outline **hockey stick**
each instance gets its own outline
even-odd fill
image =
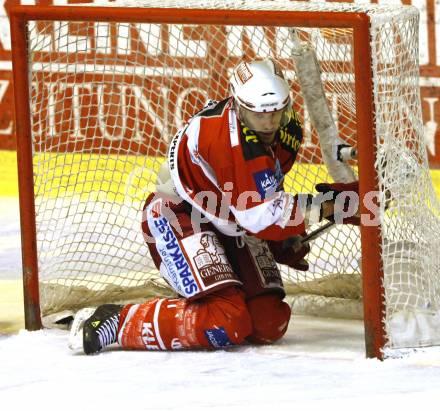
[[[328,221],[327,223],[318,228],[312,232],[303,237],[302,236],[301,243],[303,244],[307,244],[312,241],[319,237],[335,225],[335,221]]]
[[[283,241],[283,250],[287,250],[288,248],[292,248],[297,251],[301,247],[316,239],[335,225],[335,221],[328,221],[328,222],[312,232],[303,237],[299,235],[291,237]]]

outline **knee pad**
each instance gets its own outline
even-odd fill
[[[278,340],[284,335],[287,330],[291,314],[291,310],[289,305],[281,299],[279,295],[272,293],[270,294],[265,294],[254,297],[247,300],[247,307],[252,320],[253,329],[252,334],[246,339],[250,342],[260,344],[266,344],[274,342]]]
[[[252,325],[245,301],[244,293],[235,287],[228,287],[191,303],[191,307],[195,311],[197,339],[202,346],[208,347],[219,348],[230,345],[241,344],[252,331]]]

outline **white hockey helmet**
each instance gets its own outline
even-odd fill
[[[231,91],[237,105],[251,111],[260,113],[277,111],[283,109],[290,104],[290,100],[289,87],[279,66],[271,59],[248,62],[241,62],[234,70],[230,80]]]

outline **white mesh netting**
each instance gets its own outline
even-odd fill
[[[304,121],[305,140],[293,170],[286,178],[286,189],[295,192],[313,192],[315,183],[332,180],[323,161],[318,139],[305,106],[292,57],[295,48],[290,28],[265,26],[262,12],[262,26],[166,24],[107,22],[29,21],[28,28],[37,230],[41,305],[44,314],[122,299],[137,299],[168,292],[150,260],[140,227],[143,201],[155,186],[157,172],[164,158],[170,137],[210,98],[221,99],[228,95],[228,76],[240,59],[277,58],[290,82],[296,109]],[[418,15],[414,8],[309,2],[255,1],[210,1],[111,3],[141,7],[137,13],[141,22],[147,7],[216,8],[366,12],[371,18],[376,135],[379,146],[376,164],[382,197],[381,210],[383,263],[385,276],[387,326],[397,330],[396,338],[389,336],[389,345],[407,345],[408,332],[402,328],[402,319],[422,311],[435,320],[439,309],[439,259],[438,255],[439,209],[429,176],[419,102],[417,43]],[[327,296],[334,303],[324,314],[361,317],[360,241],[358,228],[345,227],[332,229],[314,241],[309,256],[310,270],[305,273],[281,268],[288,293],[301,296],[293,301],[293,309],[300,313],[304,304],[312,312],[321,311]],[[353,31],[348,28],[296,28],[299,39],[314,49],[320,65],[325,93],[341,139],[356,147],[356,117],[354,84]],[[423,333],[412,345],[438,342],[440,335]]]

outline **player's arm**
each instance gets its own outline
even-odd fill
[[[308,196],[295,196],[283,191],[276,192],[272,198],[262,200],[259,191],[246,191],[242,190],[236,202],[232,204],[230,208],[237,221],[245,230],[259,238],[267,240],[280,241],[302,234],[311,223],[320,221],[320,213],[319,206],[315,206],[312,202],[308,202]]]
[[[317,191],[327,199],[321,202],[319,209],[319,220],[325,219],[330,221],[327,224],[320,226],[318,230],[308,234],[304,233],[281,241],[268,241],[269,247],[277,263],[283,264],[295,269],[303,271],[307,271],[309,267],[305,257],[310,251],[309,241],[319,235],[321,230],[324,232],[331,226],[337,222],[344,224],[350,224],[359,225],[360,221],[358,206],[359,202],[358,191],[358,181],[349,184],[337,183],[322,183],[317,186]],[[305,216],[305,222],[309,221],[306,211]]]

